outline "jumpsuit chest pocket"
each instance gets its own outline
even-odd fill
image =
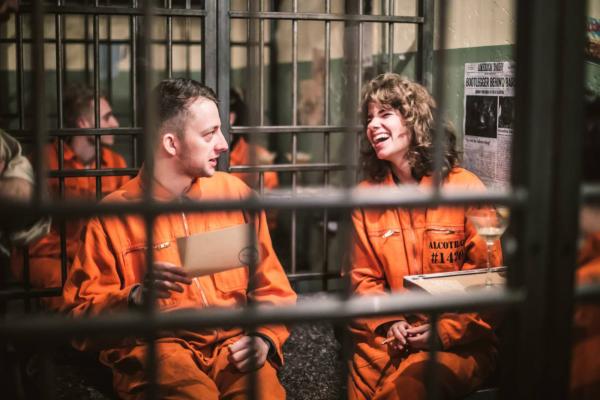
[[[460,229],[453,227],[429,227],[425,229],[423,236],[423,264],[425,273],[430,273],[454,271],[461,270],[465,256],[465,237],[464,228]]]
[[[246,291],[248,286],[248,269],[245,267],[241,267],[230,270],[221,272],[213,274],[213,279],[217,290],[223,293],[227,293],[235,291]]]

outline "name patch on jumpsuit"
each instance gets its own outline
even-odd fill
[[[460,240],[432,240],[429,242],[430,262],[432,264],[461,263],[464,259],[464,250],[465,238]]]

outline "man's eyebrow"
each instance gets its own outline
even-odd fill
[[[202,134],[209,133],[213,132],[214,130],[218,129],[218,125],[215,125],[202,131]]]

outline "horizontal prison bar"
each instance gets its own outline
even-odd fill
[[[106,169],[74,169],[52,170],[48,172],[48,176],[53,178],[64,177],[94,177],[101,176],[99,177],[116,176],[134,176],[138,174],[139,170],[138,168],[118,168]]]
[[[0,301],[7,301],[17,299],[34,298],[38,298],[52,296],[58,296],[62,295],[62,287],[48,288],[32,288],[8,287],[6,288],[0,288]],[[314,280],[331,279],[337,279],[341,278],[341,272],[298,272],[300,273],[286,274],[290,282],[294,282]]]
[[[304,301],[292,306],[251,306],[229,309],[207,308],[164,313],[156,312],[151,315],[140,312],[126,312],[83,319],[73,319],[60,316],[28,316],[22,319],[0,322],[0,339],[26,339],[31,337],[60,340],[67,339],[69,335],[114,336],[148,335],[165,330],[196,329],[215,327],[252,327],[278,323],[288,324],[320,321],[345,322],[357,318],[375,317],[403,313],[434,313],[476,311],[494,308],[511,308],[519,305],[527,298],[522,290],[506,289],[490,292],[449,295],[442,298],[425,293],[398,293],[381,296],[363,297],[354,297],[347,300],[335,297],[330,297]]]
[[[83,39],[67,38],[58,40],[54,38],[45,38],[43,41],[44,44],[56,44],[59,42],[64,45],[83,45],[87,44],[91,45],[94,43],[94,39]],[[185,46],[184,45],[202,45],[205,43],[201,40],[194,40],[174,39],[170,40],[164,39],[155,39],[148,41],[152,44],[171,45]],[[97,43],[101,45],[124,45],[131,46],[131,39],[98,39]],[[0,38],[0,43],[6,43],[13,44],[18,42],[17,38]],[[21,41],[24,44],[29,44],[33,43],[33,39],[29,38],[22,38]]]
[[[582,187],[581,197],[583,202],[588,203],[596,203],[600,202],[600,184],[583,184]]]
[[[361,126],[348,126],[316,125],[306,126],[284,125],[280,125],[276,126],[249,126],[239,127],[241,126],[230,127],[230,133],[235,134],[258,133],[268,133],[272,134],[283,133],[313,133],[336,132],[344,133],[345,132],[359,132],[365,129]]]
[[[230,172],[268,172],[272,171],[279,172],[296,172],[319,171],[333,171],[344,170],[350,167],[339,164],[315,163],[317,164],[276,164],[249,166],[234,166],[230,167]],[[140,170],[136,168],[116,168],[108,169],[103,168],[99,169],[73,169],[53,170],[49,171],[48,176],[53,178],[62,177],[85,177],[108,176],[122,176],[126,175],[135,176]]]
[[[350,127],[346,126],[328,126],[324,125],[318,126],[260,126],[230,127],[230,134],[256,134],[310,133],[353,133],[362,131],[363,127],[359,126]],[[139,135],[145,133],[143,128],[139,127],[120,127],[118,128],[87,128],[83,129],[75,128],[66,128],[58,129],[52,128],[47,130],[49,137],[70,137],[75,135],[81,136],[101,134],[110,135]],[[14,137],[18,139],[29,139],[33,137],[31,130],[11,129],[7,131]]]
[[[7,301],[15,299],[38,298],[52,296],[62,296],[62,287],[50,288],[27,288],[29,289],[18,287],[8,287],[6,288],[0,288],[0,302]]]
[[[144,16],[145,9],[141,7],[135,8],[128,6],[91,6],[69,5],[58,6],[56,5],[44,5],[43,10],[45,14],[70,14],[93,15],[115,15],[138,16]],[[204,17],[208,14],[205,10],[197,9],[189,9],[175,8],[171,9],[152,7],[153,16],[159,16]],[[20,7],[20,13],[32,13],[33,6],[24,5]]]
[[[214,201],[171,202],[145,201],[121,203],[113,202],[96,203],[69,201],[50,201],[35,205],[35,215],[52,215],[60,218],[79,217],[88,217],[98,215],[117,215],[130,214],[154,216],[177,212],[200,212],[237,210],[258,211],[268,209],[306,210],[323,209],[340,209],[404,207],[408,208],[490,203],[521,207],[527,199],[527,190],[518,188],[511,193],[507,191],[490,191],[485,193],[459,192],[443,190],[437,193],[433,190],[405,191],[393,188],[383,188],[379,190],[356,188],[347,190],[334,188],[323,189],[319,188],[307,188],[296,193],[292,190],[275,190],[264,196],[254,196],[240,200],[221,199]],[[13,216],[19,213],[26,215],[32,215],[32,204],[2,199],[0,203],[0,217]]]
[[[358,22],[402,23],[413,24],[424,24],[424,18],[417,16],[401,16],[367,15],[334,14],[324,13],[302,13],[286,12],[259,12],[237,11],[230,11],[229,14],[232,19],[266,19],[289,20],[318,21],[338,21],[343,22],[347,21]]]
[[[576,287],[575,292],[575,297],[576,301],[581,302],[593,302],[597,303],[600,299],[600,284],[587,284]]]
[[[75,128],[49,129],[47,131],[49,137],[62,137],[85,136],[103,135],[126,136],[145,134],[143,128],[137,127],[120,127],[118,128],[87,128],[83,129]],[[29,130],[8,130],[7,132],[17,139],[30,140],[33,138],[33,133]]]
[[[342,164],[330,163],[305,163],[301,164],[277,164],[259,165],[261,164],[253,165],[240,165],[232,166],[228,169],[232,172],[266,172],[270,171],[281,172],[290,172],[313,171],[327,171],[344,170],[349,168],[353,168],[356,166],[347,166]]]

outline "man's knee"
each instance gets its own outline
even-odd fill
[[[250,398],[250,390],[252,390],[250,383],[251,373],[243,373],[238,371],[233,365],[230,365],[218,375],[216,382],[221,393],[222,399],[227,400],[240,400]],[[278,378],[276,369],[270,362],[266,362],[261,368],[254,372],[256,385],[254,389],[258,395],[257,398],[263,400],[274,400],[285,399],[286,393]]]
[[[219,392],[213,381],[202,371],[194,359],[192,351],[176,343],[156,343],[156,356],[157,368],[155,389],[161,399],[204,399],[215,400],[219,399]],[[147,361],[147,348],[138,348],[127,356],[115,363],[113,367],[114,377],[114,387],[120,397],[132,399],[142,398],[146,391],[151,388],[146,371]]]

